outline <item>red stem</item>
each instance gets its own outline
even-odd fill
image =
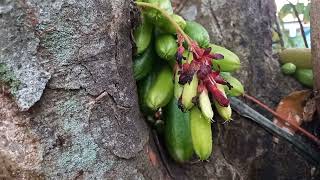
[[[268,111],[276,117],[281,120],[281,121],[286,122],[292,126],[297,130],[299,131],[310,139],[317,143],[317,145],[320,145],[320,140],[318,138],[307,131],[299,126],[299,125],[293,123],[287,119],[283,117],[272,109],[265,104],[260,101],[257,99],[256,98],[244,93],[244,97],[254,102],[263,108]]]

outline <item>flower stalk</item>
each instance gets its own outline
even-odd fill
[[[191,45],[191,41],[189,37],[181,28],[173,19],[166,11],[160,8],[155,5],[149,3],[143,2],[136,2],[137,5],[141,7],[150,8],[152,8],[158,10],[162,15],[168,19],[171,24],[175,27],[176,31],[182,35],[190,47]]]

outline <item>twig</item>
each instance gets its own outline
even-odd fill
[[[162,9],[157,6],[150,3],[140,2],[135,2],[136,4],[137,5],[141,7],[150,8],[154,9],[160,12],[164,17],[168,19],[170,23],[174,26],[177,32],[181,33],[181,34],[187,42],[189,46],[190,44],[191,46],[191,40],[190,38],[181,28],[172,18],[166,11]]]
[[[300,26],[301,34],[303,38],[304,42],[306,48],[308,48],[308,44],[306,38],[304,30],[301,19],[300,20],[299,14],[294,4],[293,4],[289,1],[288,1],[292,7],[294,11],[295,15],[297,18]]]
[[[314,83],[314,93],[316,97],[320,97],[320,10],[319,12],[320,6],[320,0],[312,0],[311,3],[311,26],[312,30],[311,32],[312,50],[311,48],[312,56],[313,67]],[[320,121],[320,98],[316,98],[317,110],[318,118]]]
[[[266,105],[255,98],[247,94],[244,94],[244,97],[254,102],[263,108],[268,111],[276,117],[285,123],[287,123],[294,127],[294,128],[298,130],[310,139],[319,145],[320,145],[320,140],[316,137],[307,131],[296,124],[295,124],[283,117],[279,114],[270,108]]]
[[[275,30],[278,34],[280,40],[280,44],[282,48],[284,48],[284,44],[283,37],[280,27],[278,18],[276,18],[276,23],[275,21],[276,25],[276,29]]]
[[[320,164],[320,153],[309,145],[305,143],[300,139],[284,131],[273,123],[273,122],[262,115],[256,111],[240,100],[234,97],[231,97],[231,103],[232,109],[236,111],[240,115],[244,117],[248,118],[252,120],[260,125],[268,131],[286,140],[297,148],[305,158],[314,163],[318,165]]]
[[[173,174],[169,165],[165,156],[163,147],[161,145],[156,130],[152,130],[152,135],[156,146],[158,151],[163,164],[168,174],[171,178],[174,178]]]

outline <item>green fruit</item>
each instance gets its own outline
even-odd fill
[[[186,83],[183,87],[182,97],[182,101],[183,107],[187,110],[191,109],[192,108],[194,104],[193,103],[193,98],[197,96],[198,78],[196,74],[193,77],[192,81],[190,83]]]
[[[165,138],[166,148],[167,148],[170,155],[176,162],[180,162],[181,163],[190,160],[193,154],[193,148],[191,135],[189,113],[185,113],[181,111],[178,107],[178,101],[174,98],[172,98],[168,105],[164,108],[165,131]]]
[[[313,86],[313,71],[310,69],[297,69],[294,75],[295,78],[302,84],[308,87],[312,88]]]
[[[224,57],[223,59],[215,60],[212,61],[213,65],[213,67],[215,70],[219,70],[219,67],[221,71],[233,72],[239,69],[241,65],[240,62],[239,57],[235,54],[229,50],[225,48],[214,44],[210,44],[211,49],[212,48],[211,52],[214,53],[218,53],[223,55]]]
[[[153,27],[154,26],[145,19],[147,18],[143,18],[143,22],[134,30],[134,37],[137,49],[137,54],[140,54],[146,50],[146,49],[149,45],[151,41]]]
[[[280,58],[280,62],[283,64],[288,63],[293,63],[297,68],[304,69],[311,69],[312,67],[311,53],[311,49],[309,48],[288,48],[279,53]]]
[[[144,13],[150,21],[151,22],[156,25],[158,26],[158,23],[165,21],[166,18],[157,10],[155,9],[149,8],[142,12],[144,12]],[[142,0],[145,2],[155,5],[160,8],[166,11],[169,15],[173,14],[173,9],[170,0]]]
[[[158,23],[157,26],[164,32],[172,34],[176,34],[176,29],[168,19],[164,19],[164,20]],[[171,17],[180,27],[183,30],[184,29],[186,25],[186,21],[180,16],[176,14],[172,14]]]
[[[137,80],[139,80],[143,78],[149,73],[151,72],[153,64],[154,64],[155,58],[156,58],[155,53],[152,46],[149,46],[145,52],[142,55],[135,57],[133,64],[134,74],[134,78]]]
[[[162,34],[156,38],[156,43],[155,45],[156,51],[159,57],[166,60],[170,62],[175,60],[175,57],[178,46],[177,45],[176,40],[173,35],[167,34]]]
[[[210,38],[208,33],[206,29],[200,24],[196,22],[192,21],[187,21],[185,26],[184,31],[189,37],[197,42],[200,47],[207,47],[209,46]]]
[[[180,76],[178,72],[178,69],[175,74],[174,87],[174,96],[177,100],[178,99],[181,97],[183,91],[183,87],[180,83],[179,85],[179,76]]]
[[[230,89],[225,85],[224,88],[225,91],[228,96],[234,96],[232,97],[239,96],[240,96],[244,94],[244,88],[242,84],[239,80],[234,77],[230,75],[230,73],[221,72],[220,74],[223,78],[225,80],[233,87]]]
[[[156,76],[154,81],[147,94],[146,101],[147,106],[151,109],[153,110],[157,110],[161,107],[163,107],[169,102],[173,95],[174,86],[173,83],[173,75],[172,71],[169,66],[163,66],[159,72],[156,72]]]
[[[289,75],[294,74],[296,70],[296,66],[292,63],[285,63],[285,64],[281,66],[281,70],[284,74]]]
[[[205,89],[200,93],[199,98],[199,106],[203,115],[207,120],[211,121],[213,118],[214,114],[212,108],[211,103],[208,93],[209,92]]]
[[[204,160],[208,159],[212,152],[212,139],[211,124],[202,114],[200,110],[196,107],[195,107],[191,109],[190,114],[191,134],[192,138],[193,148],[195,152],[200,159],[200,160]]]
[[[151,73],[140,81],[138,81],[138,85],[137,83],[138,89],[140,110],[146,115],[148,114],[152,115],[154,111],[150,109],[147,105],[147,97],[148,93],[150,90],[152,86],[154,81],[156,78],[156,73],[152,72],[154,73]]]
[[[219,115],[221,116],[223,120],[228,121],[230,121],[231,120],[232,110],[230,106],[230,105],[226,107],[221,106],[217,101],[214,101],[215,106]],[[224,86],[220,84],[219,84],[217,84],[218,89],[224,93],[225,95]]]

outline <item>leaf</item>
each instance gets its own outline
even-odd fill
[[[291,5],[289,4],[285,4],[280,10],[278,14],[278,15],[281,20],[287,15],[294,12],[293,11],[293,10]]]
[[[304,90],[300,91],[297,91],[293,92],[286,97],[283,98],[278,105],[276,112],[289,121],[294,124],[301,125],[303,121],[303,114],[305,105],[311,94],[312,93],[308,90]],[[273,122],[279,127],[291,134],[293,134],[296,130],[295,128],[290,126],[289,123],[284,123],[276,118],[274,118]]]
[[[297,9],[298,14],[303,14],[304,13],[304,9],[305,9],[304,3],[298,3],[295,5],[296,11]]]

